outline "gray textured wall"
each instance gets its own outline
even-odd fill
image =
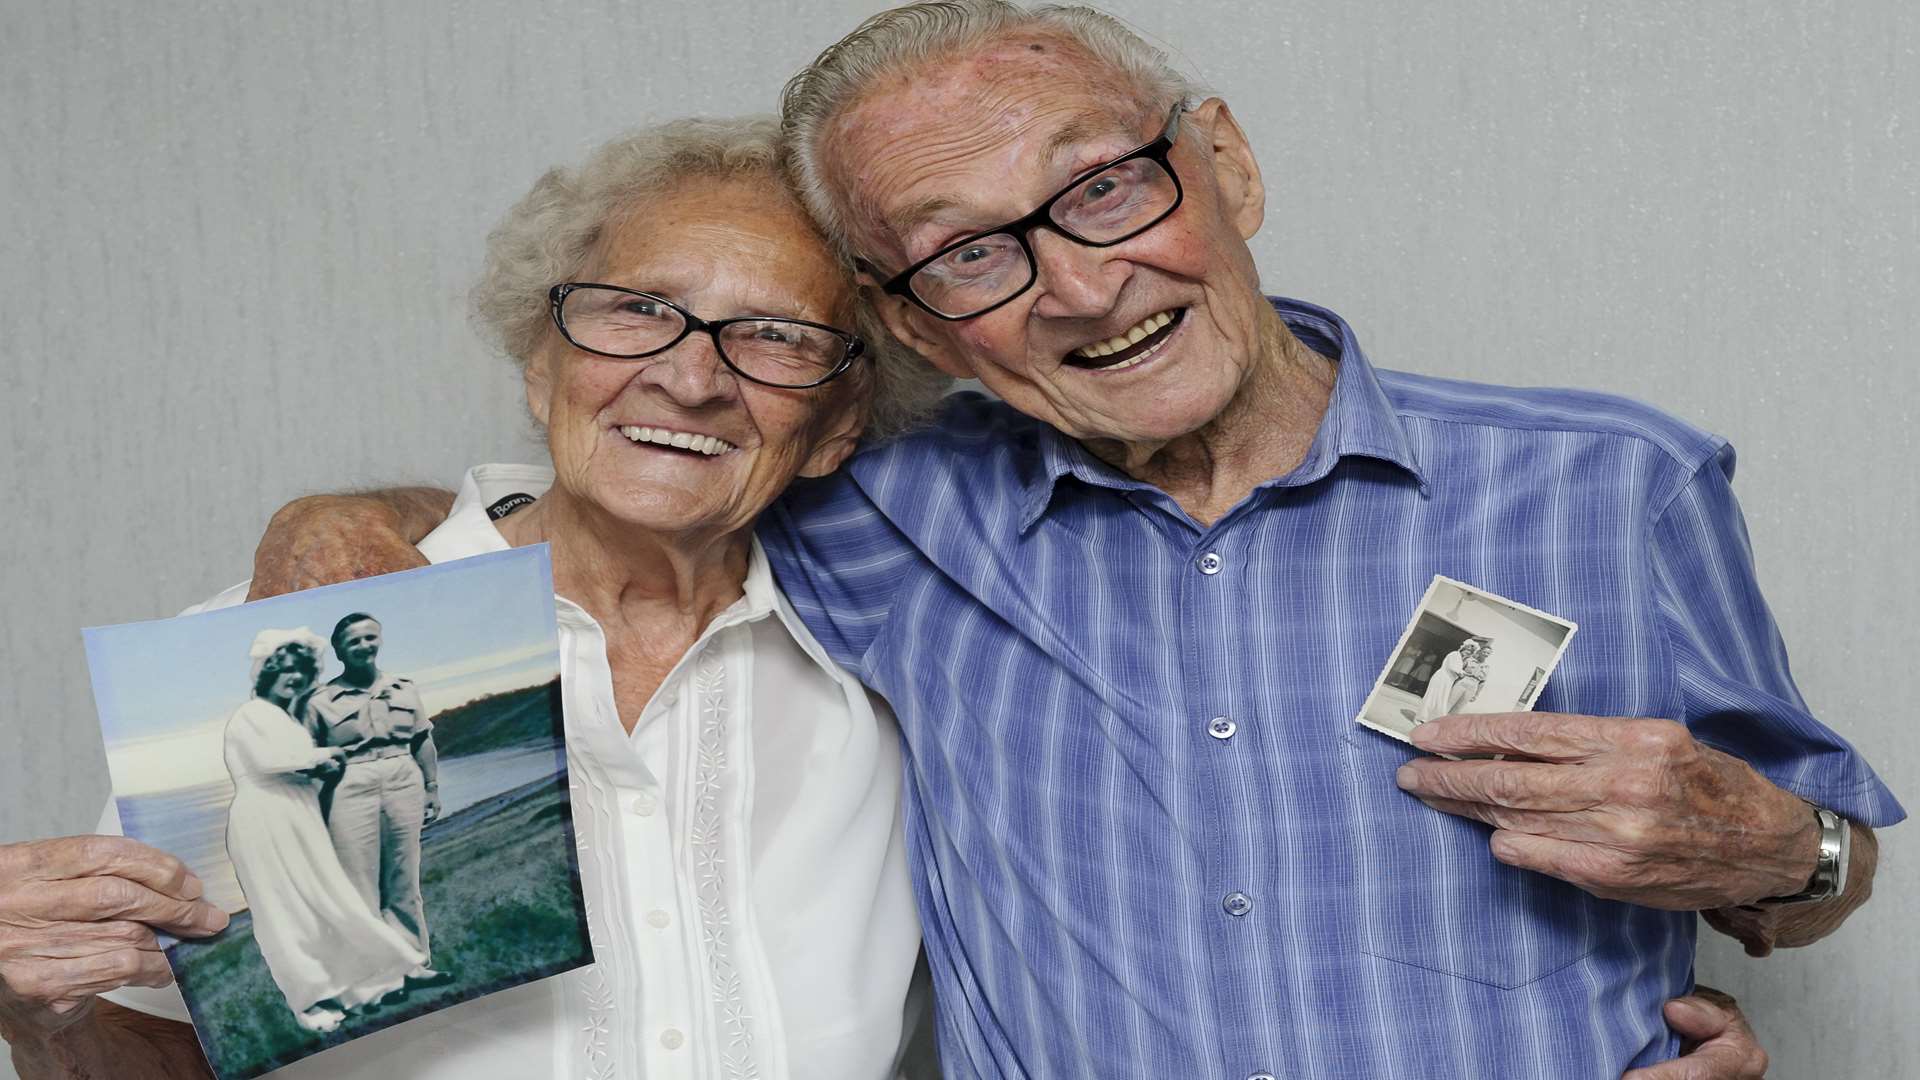
[[[265,515],[293,493],[391,479],[453,481],[468,462],[530,456],[513,379],[477,348],[460,306],[486,226],[544,168],[633,123],[681,114],[766,109],[782,78],[871,6],[816,2],[783,5],[476,2],[436,5],[0,1],[0,382],[4,384],[4,684],[0,684],[0,841],[89,828],[107,788],[77,628],[168,613],[243,575]],[[1809,700],[1864,748],[1900,794],[1920,802],[1920,744],[1910,719],[1918,649],[1905,622],[1917,605],[1913,341],[1920,336],[1920,19],[1906,0],[1387,3],[1315,0],[1271,7],[1202,0],[1115,5],[1230,100],[1260,150],[1273,196],[1258,250],[1270,288],[1321,301],[1346,314],[1379,364],[1503,382],[1585,385],[1652,399],[1742,447],[1740,482],[1762,573]],[[1917,883],[1909,825],[1887,835],[1878,899],[1820,948],[1752,963],[1716,943],[1703,951],[1702,976],[1743,996],[1786,1078],[1907,1076],[1920,1058],[1920,952],[1905,924]]]

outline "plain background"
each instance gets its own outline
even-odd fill
[[[0,1],[0,331],[6,526],[0,738],[0,841],[90,829],[108,789],[78,628],[168,614],[247,574],[253,543],[272,508],[299,492],[402,479],[450,485],[476,461],[536,459],[514,376],[467,328],[463,304],[487,227],[543,170],[632,125],[679,115],[768,109],[785,77],[875,6],[860,3],[690,4],[481,0],[444,4]],[[1652,400],[1740,447],[1739,481],[1763,581],[1815,711],[1857,742],[1900,796],[1920,801],[1915,532],[1915,342],[1920,333],[1920,15],[1908,0],[1313,2],[1123,1],[1114,7],[1229,100],[1260,153],[1270,193],[1267,225],[1255,244],[1267,286],[1341,311],[1378,365],[1499,382],[1586,386]],[[1920,1059],[1920,951],[1908,924],[1919,879],[1911,825],[1887,832],[1876,900],[1818,948],[1751,962],[1717,940],[1703,948],[1701,977],[1741,996],[1785,1078],[1904,1077]]]

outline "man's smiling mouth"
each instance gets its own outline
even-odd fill
[[[1081,346],[1065,355],[1065,362],[1073,366],[1089,369],[1110,370],[1130,366],[1143,360],[1160,346],[1183,321],[1187,308],[1176,308],[1154,314],[1115,337]]]

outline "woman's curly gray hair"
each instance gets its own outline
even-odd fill
[[[779,123],[772,117],[682,119],[646,128],[603,144],[579,168],[551,168],[487,236],[485,268],[470,297],[475,320],[485,337],[523,369],[542,340],[550,319],[548,293],[552,285],[577,278],[603,232],[642,197],[661,194],[701,180],[764,180],[770,196],[802,205],[784,181]],[[908,429],[928,418],[951,381],[894,340],[865,302],[857,304],[855,331],[867,342],[867,361],[855,367],[872,391],[865,437],[876,440]],[[851,283],[854,268],[842,257],[834,254]]]

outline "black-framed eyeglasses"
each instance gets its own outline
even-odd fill
[[[709,334],[723,363],[738,376],[759,384],[786,389],[804,389],[819,386],[846,372],[866,349],[859,336],[828,325],[793,319],[750,316],[708,321],[662,296],[607,284],[572,282],[555,285],[548,291],[552,319],[562,335],[574,346],[595,355],[619,359],[640,359],[663,353],[696,331]]]
[[[952,242],[882,283],[884,293],[903,296],[942,320],[956,321],[984,315],[1023,294],[1037,279],[1036,260],[1028,237],[1034,228],[1047,228],[1082,245],[1098,248],[1113,246],[1139,235],[1169,217],[1183,201],[1183,189],[1169,160],[1184,105],[1175,105],[1158,137],[1082,174],[1026,216]]]

